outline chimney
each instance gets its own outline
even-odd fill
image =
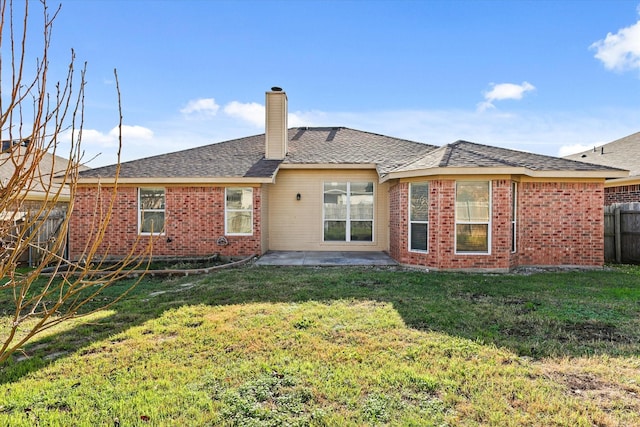
[[[266,126],[265,159],[281,160],[284,159],[287,153],[287,143],[288,131],[287,118],[288,114],[287,95],[280,87],[272,87],[270,92],[266,92]]]

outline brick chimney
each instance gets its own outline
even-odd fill
[[[287,95],[280,87],[272,87],[270,92],[266,92],[266,132],[265,155],[265,159],[280,160],[284,159],[287,153],[287,137],[288,131],[287,118],[288,114]]]

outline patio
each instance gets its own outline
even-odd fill
[[[269,251],[256,261],[256,265],[297,266],[346,266],[365,265],[388,266],[397,265],[397,262],[383,252],[352,251]]]

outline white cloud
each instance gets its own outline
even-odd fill
[[[140,141],[151,140],[153,137],[153,131],[147,128],[140,126],[122,125],[122,135],[123,141],[129,140],[136,141]],[[119,134],[119,127],[115,127],[109,131],[109,136],[117,141]]]
[[[289,112],[288,117],[288,127],[310,127],[317,126],[317,122],[324,120],[326,113],[321,112],[317,111],[313,111],[305,112],[298,111],[294,112]]]
[[[95,129],[83,129],[80,144],[83,155],[83,162],[89,162],[88,166],[95,167],[101,165],[113,163],[117,160],[116,155],[119,142],[119,130],[117,126],[105,133]],[[123,152],[125,158],[131,156],[126,156],[127,152],[139,151],[135,147],[144,147],[138,158],[146,155],[150,155],[149,148],[149,141],[155,141],[154,132],[150,129],[142,126],[134,125],[123,125],[122,130]],[[69,131],[61,134],[59,139],[61,143],[59,147],[58,155],[65,156],[65,152],[69,149],[71,141],[71,132]],[[78,132],[76,129],[76,145],[77,141]]]
[[[188,116],[203,117],[211,117],[216,115],[220,107],[216,102],[214,98],[200,98],[202,99],[190,100],[185,107],[180,110],[181,113]]]
[[[637,132],[637,118],[640,114],[640,110],[607,108],[589,112],[569,112],[547,111],[543,113],[529,111],[505,112],[496,109],[480,112],[473,110],[412,110],[339,112],[335,111],[301,110],[289,111],[289,127],[312,126],[341,126],[441,146],[461,139],[483,144],[555,156],[563,156],[591,148]],[[264,106],[258,103],[246,103],[232,102],[224,107],[224,114],[219,114],[206,121],[189,120],[181,115],[140,126],[126,125],[123,129],[123,141],[122,160],[127,161],[253,135],[264,131]],[[82,146],[87,160],[96,157],[88,166],[94,167],[116,162],[117,128],[104,133],[94,129],[84,129]]]
[[[625,71],[635,69],[640,69],[640,20],[633,25],[620,29],[616,34],[608,33],[606,37],[593,43],[589,48],[596,51],[595,57],[601,61],[607,69],[617,71]],[[640,6],[637,11],[640,13]]]
[[[571,144],[567,145],[564,145],[559,148],[557,156],[564,157],[573,154],[579,153],[593,148],[593,145],[589,146],[582,144]]]
[[[357,113],[325,113],[314,117],[314,126],[332,126],[339,125],[376,133],[437,145],[444,145],[461,139],[482,144],[553,156],[568,155],[559,151],[566,146],[583,146],[587,149],[637,132],[637,119],[640,110],[598,110],[590,113],[558,112],[524,112],[504,114],[496,110],[481,112],[465,110],[416,110]]]
[[[91,129],[83,129],[82,136],[81,145],[90,145],[104,147],[113,147],[117,146],[117,139],[112,136],[111,132],[105,134],[97,130]]]
[[[265,124],[265,106],[258,103],[242,103],[237,101],[233,101],[224,106],[224,113],[233,118],[238,119],[251,125],[257,127],[264,128]],[[288,113],[288,127],[316,126],[318,117],[323,117],[324,113],[316,111],[304,112],[297,111]]]
[[[241,103],[237,101],[233,101],[224,106],[224,113],[232,117],[238,118],[257,127],[264,127],[265,123],[265,107],[262,105],[254,102],[250,103]]]
[[[506,100],[509,99],[518,100],[522,98],[526,92],[532,91],[536,88],[530,83],[526,81],[519,85],[511,83],[491,84],[492,89],[483,93],[485,101],[478,104],[478,111],[484,111],[488,109],[495,108],[494,101]]]

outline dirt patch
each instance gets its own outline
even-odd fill
[[[506,297],[503,302],[504,305],[512,307],[514,314],[519,315],[525,315],[533,312],[537,310],[542,304],[536,301],[531,301],[519,298]]]
[[[524,318],[512,323],[502,328],[500,332],[506,336],[528,336],[545,333],[548,339],[556,340],[563,343],[570,342],[590,342],[588,343],[599,342],[621,344],[635,344],[634,337],[620,331],[616,326],[606,322],[595,321],[575,322],[547,321],[543,326],[540,320]],[[522,311],[526,310],[528,306],[523,304]],[[534,311],[535,307],[529,310]]]
[[[555,365],[541,365],[544,377],[563,386],[566,394],[579,399],[583,399],[602,409],[606,413],[623,411],[631,416],[640,413],[640,388],[637,384],[629,383],[620,377],[620,382],[616,382],[615,377],[607,378],[594,373],[582,370],[580,366],[567,366],[566,364]]]
[[[567,323],[561,325],[563,333],[562,335],[566,340],[589,341],[600,341],[623,344],[634,342],[633,337],[627,335],[619,332],[616,326],[609,323],[597,321],[587,321],[583,322]]]
[[[524,267],[519,267],[509,272],[509,274],[530,276],[529,275],[544,273],[559,273],[571,272],[600,271],[607,271],[613,269],[609,267],[569,266],[526,266]]]
[[[594,375],[586,373],[562,374],[558,373],[556,379],[567,387],[571,393],[577,394],[581,394],[586,391],[592,391],[612,389],[613,387],[595,377]]]
[[[495,298],[487,294],[472,292],[459,292],[452,295],[455,297],[467,301],[474,303],[486,303],[490,302]]]

